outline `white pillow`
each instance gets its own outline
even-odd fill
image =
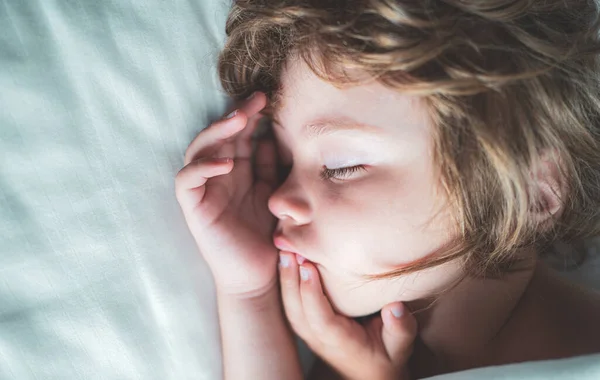
[[[225,110],[225,98],[216,77],[215,64],[223,40],[228,1],[146,0],[108,0],[50,1],[0,1],[0,379],[158,379],[216,379],[221,376],[218,325],[211,278],[184,223],[174,196],[174,176],[183,164],[184,150],[195,135]]]

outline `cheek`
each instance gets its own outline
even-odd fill
[[[350,187],[336,196],[326,199],[327,206],[320,209],[328,211],[320,215],[319,241],[327,251],[328,255],[334,259],[339,270],[365,274],[374,274],[386,272],[397,266],[418,260],[434,252],[448,242],[452,237],[449,217],[446,212],[440,212],[432,189],[416,189],[409,184],[404,186],[397,179],[378,182],[371,181],[360,186]]]
[[[386,199],[382,199],[381,212],[374,217],[385,221],[379,235],[380,240],[388,243],[383,247],[387,250],[380,256],[386,260],[381,263],[386,266],[402,264],[421,259],[435,252],[450,242],[455,235],[451,216],[445,198],[439,198],[432,184],[421,188],[408,186],[404,188],[399,188],[397,192]]]
[[[332,273],[325,269],[321,269],[320,272],[325,292],[333,307],[337,312],[350,317],[356,317],[371,314],[379,310],[388,303],[392,302],[397,299],[397,288],[390,286],[391,280],[369,281],[361,277],[347,274]]]

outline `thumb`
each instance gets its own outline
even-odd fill
[[[405,364],[412,353],[413,343],[417,334],[417,323],[415,318],[410,312],[406,306],[399,302],[386,305],[381,311],[381,315],[383,323],[382,334],[382,338],[384,346],[392,363],[399,365]]]

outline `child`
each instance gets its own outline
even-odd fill
[[[220,58],[220,78],[229,95],[243,100],[238,109],[201,132],[186,151],[185,165],[176,178],[177,196],[192,234],[214,275],[221,324],[225,378],[238,379],[298,379],[302,376],[289,325],[326,364],[318,364],[315,376],[361,379],[397,379],[418,378],[471,368],[522,361],[565,357],[600,351],[600,298],[561,280],[537,258],[550,252],[553,241],[573,241],[600,233],[600,90],[598,78],[598,10],[593,0],[421,0],[237,0],[227,22],[228,41]],[[264,115],[271,121],[276,143],[262,138],[253,151],[253,132]],[[292,168],[288,175],[278,176],[277,164]]]

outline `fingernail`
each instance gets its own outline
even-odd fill
[[[226,116],[225,119],[230,119],[237,115],[238,111],[237,109],[233,111]]]
[[[302,281],[308,281],[310,277],[310,273],[309,270],[301,266],[300,267],[300,276]]]
[[[289,256],[280,254],[279,257],[279,265],[284,268],[288,268],[290,264],[290,260]]]
[[[250,100],[256,95],[256,91],[254,92],[247,97],[246,100]]]
[[[402,305],[394,305],[390,310],[393,316],[398,319],[402,317],[404,314],[404,309]]]

